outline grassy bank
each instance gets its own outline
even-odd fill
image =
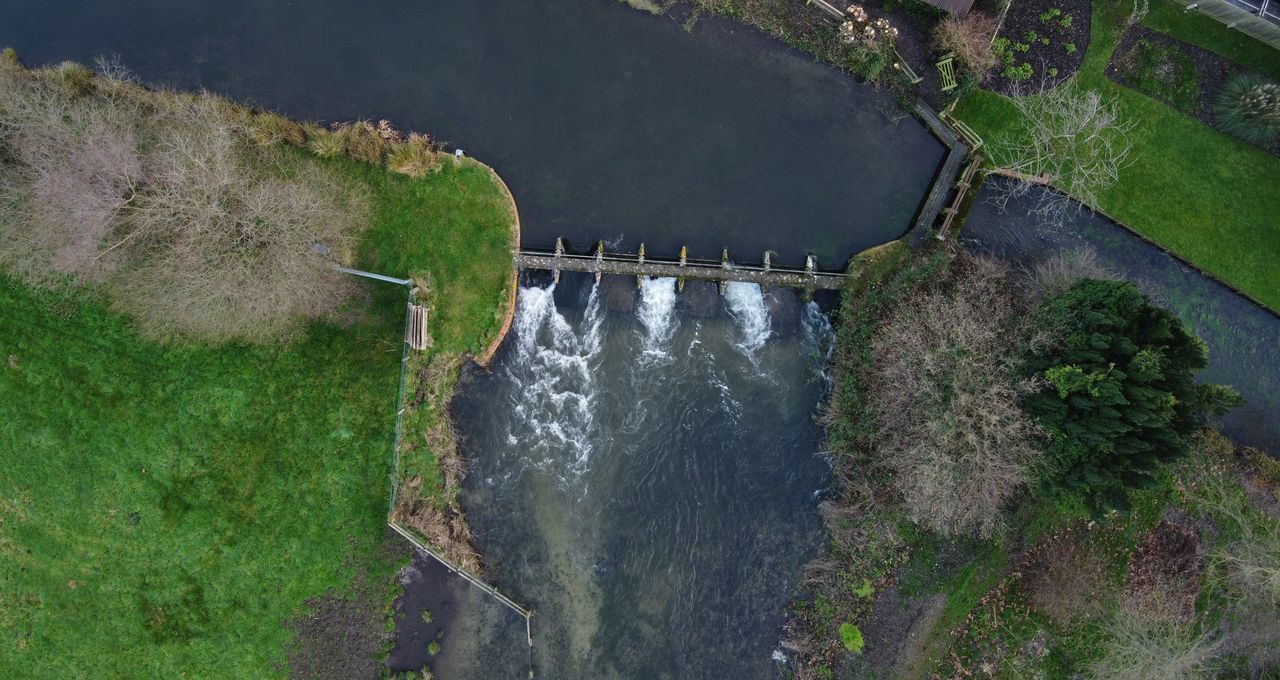
[[[1099,195],[1099,208],[1182,257],[1275,309],[1280,309],[1280,271],[1268,255],[1280,249],[1280,190],[1280,158],[1219,132],[1192,118],[1110,80],[1104,72],[1120,36],[1127,9],[1097,0],[1093,3],[1092,35],[1085,60],[1078,77],[1083,86],[1117,99],[1123,119],[1132,122],[1133,163],[1122,170],[1117,183]],[[1194,42],[1265,74],[1280,71],[1280,60],[1275,51],[1197,14],[1183,14],[1167,2],[1157,1],[1146,23],[1157,30],[1170,30],[1174,36]],[[1021,122],[1012,104],[1000,95],[980,89],[962,100],[955,113],[991,143],[1019,134]],[[998,164],[1008,159],[992,158]]]
[[[338,320],[314,322],[288,344],[160,344],[140,337],[134,324],[91,289],[66,287],[40,291],[5,277],[0,280],[0,642],[0,675],[7,677],[261,677],[286,675],[295,634],[286,623],[308,612],[313,597],[373,592],[385,608],[396,565],[376,549],[385,529],[404,312],[404,288],[367,282]],[[425,440],[440,423],[461,355],[486,348],[500,326],[511,269],[512,219],[505,191],[485,167],[472,161],[444,163],[440,170],[416,180],[344,158],[321,161],[298,152],[303,162],[321,164],[343,182],[371,195],[372,221],[360,237],[356,265],[386,274],[415,277],[427,284],[433,347],[415,360],[449,367],[412,382],[409,394],[430,393],[408,420],[406,474],[429,478],[419,493],[438,498],[443,485],[430,483],[438,452]],[[334,647],[352,635],[338,623],[319,647]],[[384,619],[365,621],[379,641]],[[355,653],[377,656],[377,645]]]

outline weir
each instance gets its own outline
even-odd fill
[[[730,262],[727,249],[719,262],[688,259],[683,248],[679,259],[666,259],[647,257],[642,243],[638,255],[612,254],[604,252],[603,244],[599,244],[593,255],[579,255],[566,252],[559,238],[554,252],[520,249],[515,258],[516,267],[523,269],[537,269],[551,271],[557,280],[561,270],[596,274],[597,280],[604,274],[637,276],[641,286],[645,277],[669,277],[681,282],[688,279],[710,280],[723,284],[729,282],[754,283],[763,286],[776,286],[806,289],[841,289],[846,277],[844,273],[821,272],[816,269],[816,260],[810,254],[804,270],[772,267],[770,253],[765,253],[763,266],[743,265]]]

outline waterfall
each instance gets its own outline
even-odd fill
[[[765,343],[771,335],[769,315],[760,285],[752,283],[730,282],[726,285],[725,298],[731,315],[737,324],[741,340],[736,346],[751,358]]]
[[[575,326],[557,309],[554,298],[555,285],[544,288],[523,287],[519,290],[517,311],[514,323],[518,358],[508,370],[509,378],[517,385],[522,398],[512,403],[512,421],[508,441],[515,445],[523,459],[517,463],[546,469],[561,460],[561,467],[552,471],[566,485],[586,471],[592,451],[592,428],[596,397],[595,364],[602,347],[602,312],[596,289],[592,288],[583,316]]]
[[[642,347],[643,355],[646,359],[655,360],[668,356],[667,349],[677,327],[674,311],[677,298],[676,281],[673,277],[648,279],[641,288],[641,298],[637,311],[638,317],[645,329]]]

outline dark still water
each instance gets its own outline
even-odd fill
[[[644,241],[651,256],[674,256],[685,243],[693,256],[717,258],[725,246],[741,261],[758,261],[767,248],[796,265],[811,250],[825,269],[839,267],[855,252],[904,234],[942,157],[942,146],[915,120],[902,114],[888,97],[734,22],[704,18],[687,34],[670,17],[645,14],[614,0],[374,0],[186,0],[8,0],[0,4],[0,45],[14,46],[30,65],[116,54],[145,80],[186,88],[201,86],[298,117],[323,120],[387,117],[404,128],[426,131],[494,166],[511,185],[523,217],[526,246],[550,247],[558,235],[585,250],[601,238],[630,251]]]
[[[804,566],[822,545],[823,531],[816,507],[830,469],[817,447],[822,435],[814,417],[827,385],[823,370],[832,335],[825,316],[787,290],[763,293],[755,284],[732,284],[722,299],[708,283],[677,292],[674,280],[649,280],[638,294],[632,277],[607,278],[599,290],[588,277],[565,276],[557,287],[525,285],[513,329],[490,372],[470,375],[453,404],[471,466],[463,496],[464,511],[500,586],[535,611],[533,663],[540,678],[776,678],[783,614]],[[462,614],[436,668],[443,677],[520,677],[528,667],[528,648],[511,642],[508,617],[490,608],[491,616]]]

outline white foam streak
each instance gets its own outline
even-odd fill
[[[520,401],[511,405],[512,422],[508,440],[521,458],[520,463],[542,468],[556,465],[552,473],[567,484],[587,470],[592,450],[592,431],[596,392],[594,371],[602,345],[602,313],[596,290],[592,289],[584,314],[576,328],[555,306],[553,285],[545,288],[520,288],[515,322],[518,358],[508,370],[508,376],[519,387]]]
[[[678,324],[675,318],[674,311],[677,299],[676,280],[672,277],[647,279],[641,289],[641,298],[637,310],[637,315],[645,329],[642,350],[646,358],[653,359],[667,356],[669,345]]]
[[[729,282],[725,289],[725,299],[731,315],[737,324],[741,340],[736,346],[749,356],[753,356],[756,351],[763,347],[771,335],[770,321],[762,290],[757,283]]]

